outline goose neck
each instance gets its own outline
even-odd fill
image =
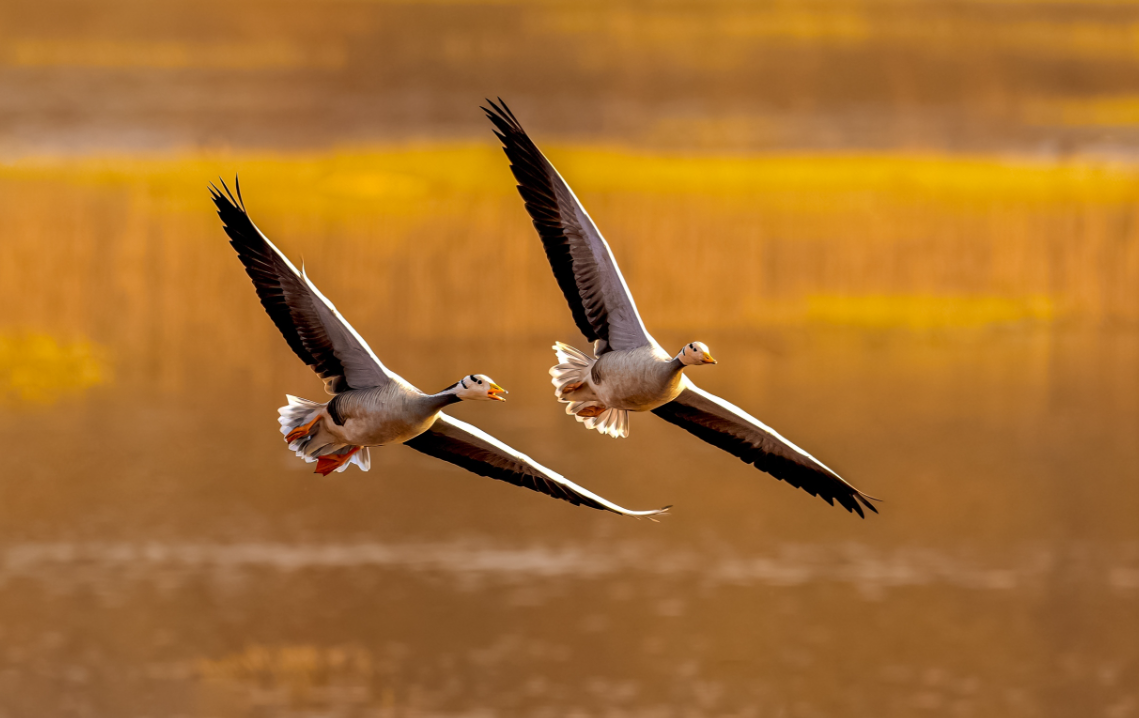
[[[453,387],[434,394],[428,395],[424,397],[429,407],[435,411],[439,411],[447,406],[463,401],[455,392]]]

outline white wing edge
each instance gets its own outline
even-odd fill
[[[735,405],[717,396],[699,388],[686,376],[682,376],[682,387],[702,396],[735,415],[743,422],[753,424],[758,428],[770,434],[791,449],[815,463],[840,480],[846,483],[839,474],[819,460],[784,437],[778,432]]]
[[[577,494],[601,504],[612,512],[634,517],[651,517],[666,513],[669,507],[655,510],[641,511],[630,510],[611,502],[576,484],[514,449],[474,426],[440,412],[436,421],[444,423],[466,432],[492,445],[504,455],[521,462],[540,473],[546,478],[570,489]]]
[[[406,380],[390,371],[378,358],[368,344],[349,322],[344,318],[331,301],[326,298],[308,277],[304,265],[298,274],[313,293],[333,315],[338,322],[345,328],[386,376],[395,381],[411,386]],[[296,268],[290,263],[289,265],[295,273]],[[284,255],[278,250],[278,254]]]

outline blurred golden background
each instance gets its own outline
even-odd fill
[[[0,467],[0,716],[269,716],[741,716],[1139,716],[1139,2],[1040,0],[810,0],[806,2],[517,2],[0,0]],[[667,349],[702,339],[721,361],[696,380],[758,416],[885,503],[862,522],[644,414],[620,443],[586,432],[561,412],[547,379],[555,339],[582,346],[479,104],[501,95],[579,195],[611,243],[648,326]],[[333,300],[390,367],[427,391],[482,371],[512,391],[507,406],[458,406],[453,413],[629,508],[677,505],[662,524],[621,520],[466,473],[398,446],[373,452],[373,470],[318,477],[282,447],[274,414],[287,392],[320,399],[321,387],[282,342],[227,244],[205,186],[239,172],[251,217]]]

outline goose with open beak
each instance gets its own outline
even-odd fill
[[[475,427],[444,414],[442,408],[461,401],[505,401],[506,390],[483,374],[470,374],[437,394],[424,393],[385,367],[362,338],[308,278],[291,263],[254,224],[246,212],[238,183],[236,198],[223,181],[224,193],[211,185],[212,198],[231,243],[255,287],[262,304],[295,354],[324,381],[326,392],[333,396],[326,404],[288,395],[288,404],[279,409],[281,430],[290,449],[306,461],[317,463],[316,472],[325,475],[354,464],[366,472],[370,467],[370,447],[402,444],[483,476],[508,482],[575,504],[635,517],[652,517],[667,510],[629,511],[577,485]]]

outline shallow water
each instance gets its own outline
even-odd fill
[[[667,256],[646,255],[633,228],[611,235],[649,325],[667,347],[698,338],[710,343],[721,364],[692,371],[697,382],[751,410],[884,502],[865,522],[777,482],[651,416],[636,416],[628,441],[586,433],[555,404],[546,374],[554,338],[580,343],[523,217],[509,217],[512,197],[455,195],[436,211],[411,201],[401,218],[354,212],[355,200],[329,192],[309,209],[264,197],[254,171],[242,188],[258,222],[311,273],[393,369],[428,390],[473,371],[486,372],[512,391],[507,405],[461,405],[453,411],[592,489],[633,509],[676,505],[659,525],[602,514],[462,472],[399,446],[374,452],[373,470],[320,478],[284,450],[274,413],[287,391],[319,398],[320,388],[264,317],[199,188],[165,190],[159,181],[90,180],[81,163],[63,163],[32,181],[8,173],[5,212],[22,231],[4,244],[3,302],[25,311],[4,327],[6,396],[0,428],[12,450],[0,489],[0,703],[8,715],[851,715],[873,708],[877,715],[1128,715],[1136,705],[1139,615],[1139,336],[1123,302],[1091,307],[1066,300],[1060,283],[1045,308],[1011,311],[991,294],[890,295],[893,273],[847,274],[893,301],[809,303],[829,289],[826,258],[795,234],[728,242],[747,256],[784,256],[806,268],[791,287],[762,282],[749,290],[793,307],[782,314],[729,313],[738,263],[703,258],[685,268],[701,292],[671,291],[648,271],[676,272]],[[828,221],[805,211],[791,228],[814,237]],[[622,189],[596,195],[620,226]],[[704,295],[726,307],[702,327],[697,304]],[[699,225],[702,203],[675,204]],[[997,257],[987,277],[1014,272]]]
[[[523,716],[980,716],[1139,716],[1139,166],[1134,164],[1138,6],[1132,3],[924,2],[715,3],[695,11],[680,4],[319,2],[166,3],[13,1],[0,4],[0,477],[0,717]],[[585,432],[552,399],[553,340],[582,345],[477,104],[486,95],[504,94],[579,193],[611,242],[649,328],[667,349],[705,340],[720,364],[692,370],[693,380],[749,410],[884,502],[864,521],[768,477],[650,415],[635,416],[626,441]],[[287,392],[320,399],[321,386],[291,353],[261,309],[211,210],[205,183],[238,172],[252,218],[318,283],[392,369],[427,391],[477,371],[510,389],[508,404],[459,404],[453,412],[611,500],[635,509],[675,506],[661,523],[623,519],[476,476],[399,446],[373,451],[373,470],[317,477],[283,447],[274,413]]]

